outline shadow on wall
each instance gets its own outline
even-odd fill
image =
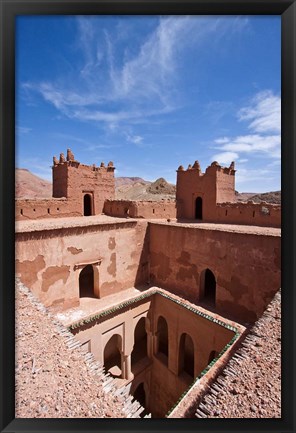
[[[147,289],[147,287],[150,283],[150,254],[149,250],[150,242],[150,226],[151,225],[147,224],[143,244],[142,250],[139,258],[138,267],[135,279],[135,286],[138,290],[142,290]]]

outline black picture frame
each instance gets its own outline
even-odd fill
[[[296,75],[295,67],[296,63],[295,49],[296,39],[296,9],[295,0],[202,0],[177,0],[173,1],[141,0],[87,0],[52,1],[34,0],[28,1],[0,0],[1,58],[1,132],[0,178],[1,194],[0,244],[1,312],[1,355],[0,359],[1,381],[0,432],[102,432],[141,431],[146,432],[205,431],[222,432],[295,432],[295,414],[293,414],[293,401],[295,401],[295,317],[292,312],[295,307],[295,240],[295,170],[296,165],[295,138],[296,111],[295,107],[296,93],[295,79]],[[173,419],[143,419],[137,420],[119,419],[14,419],[15,392],[14,373],[15,358],[14,351],[14,238],[15,138],[15,73],[14,20],[17,15],[60,15],[118,14],[141,15],[181,15],[185,14],[200,15],[281,15],[282,29],[282,216],[282,326],[282,419]]]

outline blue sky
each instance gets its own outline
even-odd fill
[[[200,162],[203,171],[214,159],[226,167],[233,159],[236,163],[236,189],[242,192],[261,192],[280,189],[280,90],[281,86],[280,65],[280,39],[281,25],[279,16],[228,16],[51,16],[19,16],[16,22],[16,167],[27,168],[39,176],[51,180],[52,157],[70,148],[81,163],[89,164],[113,161],[116,168],[116,176],[140,176],[149,181],[164,177],[175,184],[177,167],[182,164],[185,168],[196,160]]]

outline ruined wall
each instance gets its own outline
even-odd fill
[[[150,229],[150,262],[151,282],[167,289],[193,302],[198,302],[202,296],[201,289],[201,272],[208,268],[214,273],[216,280],[216,306],[218,314],[230,315],[239,321],[250,322],[255,321],[263,312],[266,306],[280,286],[281,272],[281,246],[280,231],[276,229],[262,229],[262,234],[247,232],[224,231],[217,229],[206,229],[183,225],[154,223],[149,223]]]
[[[117,217],[145,218],[147,219],[176,218],[176,206],[175,201],[168,200],[158,201],[160,202],[152,201],[141,201],[119,200],[106,200],[104,207],[104,213],[107,215]]]
[[[79,304],[79,275],[84,266],[88,264],[93,264],[97,296],[103,297],[147,281],[149,277],[149,267],[148,258],[149,254],[148,243],[147,224],[143,221],[138,223],[131,221],[123,222],[88,224],[86,217],[82,221],[73,224],[67,228],[57,222],[54,229],[47,221],[37,221],[32,225],[22,226],[26,222],[19,222],[16,229],[16,273],[24,284],[28,286],[44,305],[48,306],[57,304],[64,308]]]

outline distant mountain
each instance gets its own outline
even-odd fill
[[[132,181],[127,181],[121,186],[116,187],[116,199],[128,200],[149,201],[160,201],[163,199],[168,199],[175,200],[175,185],[169,184],[166,180],[162,178],[158,179],[154,182],[145,181],[141,178],[123,178],[126,179],[132,179]]]
[[[137,183],[144,184],[151,183],[139,177],[115,177],[115,186],[116,188],[119,187],[126,185],[131,185]]]
[[[35,175],[28,170],[20,168],[16,168],[15,175],[15,194],[17,198],[48,198],[52,197],[52,183]]]
[[[255,203],[259,203],[263,201],[273,204],[281,204],[281,191],[277,191],[262,193],[238,193],[236,190],[236,200],[241,202],[245,202],[249,200],[255,202]]]
[[[163,199],[169,199],[174,200],[176,196],[176,186],[167,182],[164,178],[160,178],[153,182],[147,181],[140,177],[115,177],[115,195],[116,199],[129,200],[134,200],[145,201],[143,200],[160,201]],[[16,180],[15,189],[17,198],[52,198],[52,183],[35,175],[28,170],[16,168]],[[281,191],[269,192],[260,194],[254,193],[238,193],[236,190],[236,200],[242,202],[250,200],[257,202],[265,201],[269,203],[281,203]]]

